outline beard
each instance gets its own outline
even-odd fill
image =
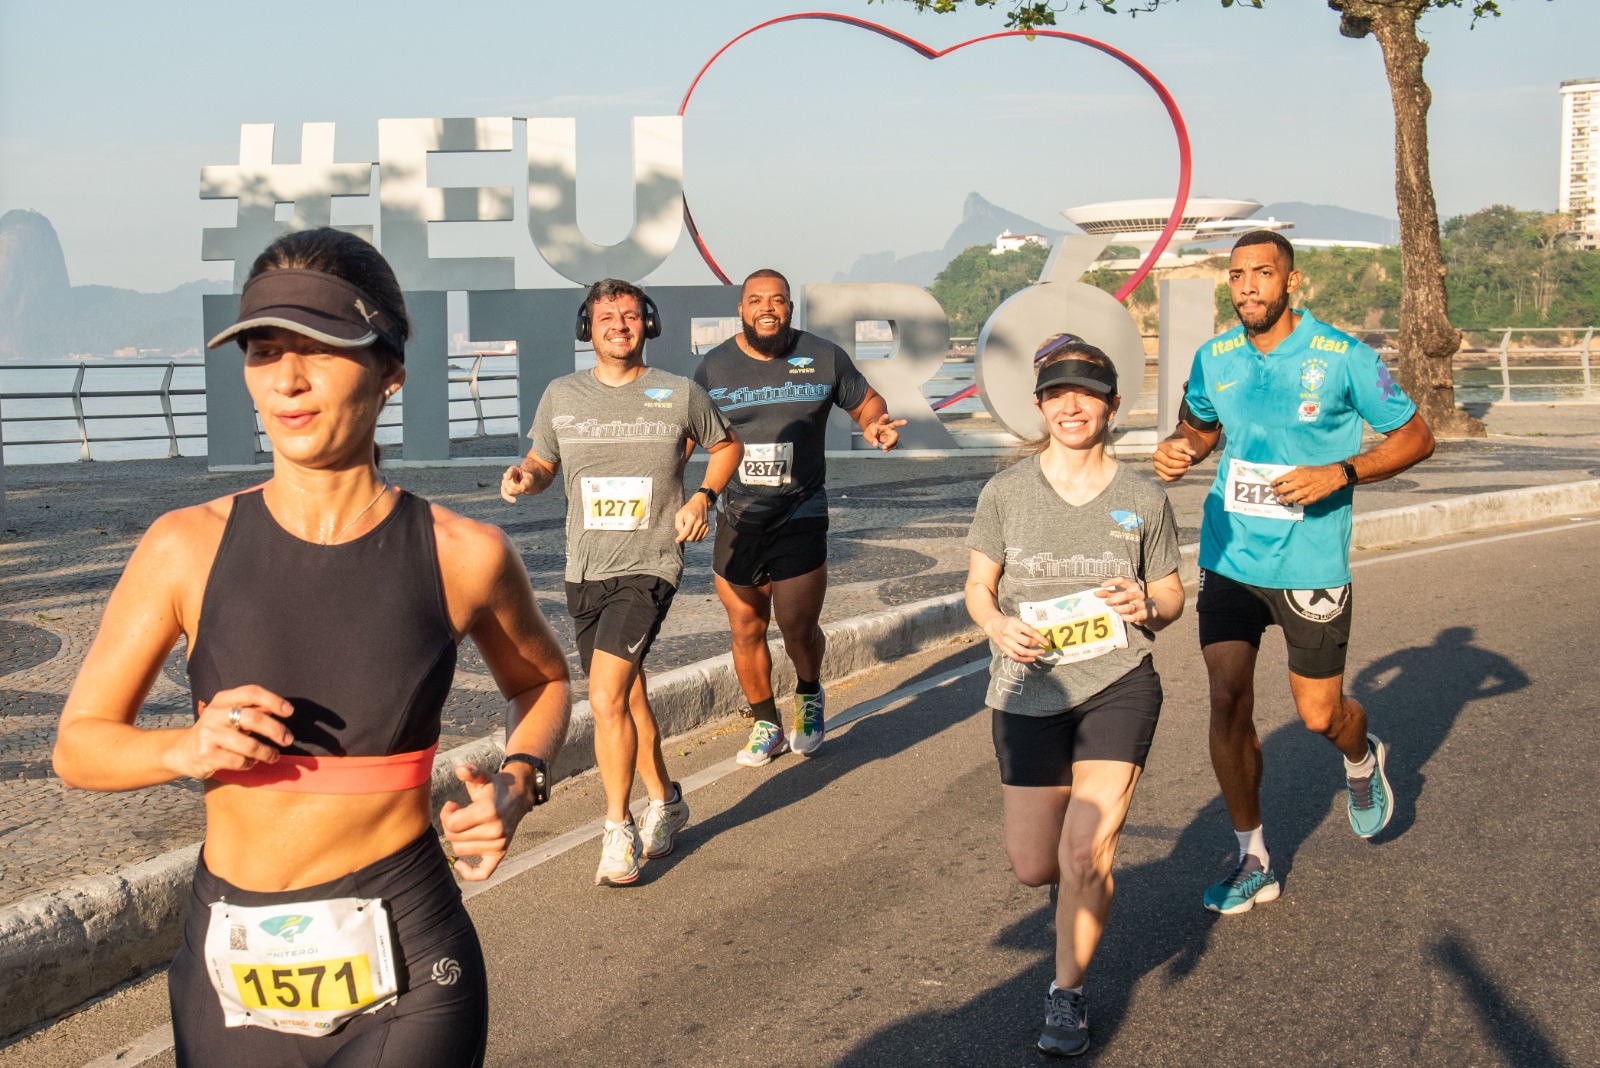
[[[1288,309],[1289,295],[1286,290],[1275,300],[1267,304],[1256,320],[1248,319],[1237,304],[1233,305],[1236,315],[1244,326],[1248,335],[1255,335],[1268,331],[1276,325]]]
[[[760,336],[753,325],[741,320],[744,340],[751,349],[765,356],[774,358],[782,355],[788,348],[793,336],[792,326],[787,322],[782,324],[774,335],[767,337]]]

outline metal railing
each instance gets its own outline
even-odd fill
[[[91,447],[94,442],[168,441],[168,457],[180,456],[179,439],[205,437],[203,432],[181,433],[176,426],[176,416],[205,414],[203,405],[198,411],[174,411],[174,397],[205,396],[205,387],[173,388],[172,379],[179,368],[203,368],[201,361],[130,361],[111,364],[78,363],[70,389],[27,390],[0,395],[0,417],[5,425],[65,422],[69,417],[59,413],[7,414],[7,405],[22,401],[70,400],[76,433],[74,437],[14,439],[0,431],[0,440],[16,445],[50,445],[79,444],[81,460],[93,460]],[[162,369],[161,385],[154,389],[85,389],[88,371]],[[163,418],[166,429],[165,434],[90,434],[90,421],[140,419]],[[91,412],[86,409],[86,400],[155,398],[159,405],[159,412]],[[0,365],[2,372],[64,372],[71,369],[60,364],[19,363]]]
[[[174,376],[187,369],[203,373],[203,361],[125,361],[110,363],[0,363],[0,380],[31,372],[37,378],[70,376],[70,385],[59,388],[28,388],[0,393],[0,441],[11,447],[79,445],[79,460],[94,460],[94,445],[165,440],[168,458],[182,455],[180,441],[205,439],[205,429],[184,429],[177,420],[205,416],[205,387],[174,385]],[[516,370],[485,370],[484,360],[505,354],[491,353],[450,358],[449,384],[462,387],[463,396],[451,396],[452,405],[468,403],[471,414],[451,415],[451,435],[453,439],[491,437],[487,422],[492,419],[516,417]],[[160,372],[160,384],[138,388],[110,388],[103,382],[112,372]],[[158,418],[164,428],[161,433],[104,431],[106,422],[148,421]],[[74,426],[72,436],[19,436],[13,431],[35,425],[64,423]],[[152,401],[144,410],[95,411],[100,402],[115,400]],[[379,429],[398,429],[403,421],[398,406],[392,405],[380,416]],[[255,432],[258,451],[265,451],[265,441],[258,419]],[[198,406],[180,406],[182,398],[201,397]],[[492,411],[497,401],[510,403],[509,411]],[[51,402],[63,402],[60,410],[40,411]],[[19,404],[26,404],[28,411],[14,415]]]
[[[174,385],[174,378],[183,370],[203,371],[202,361],[127,361],[77,364],[0,363],[0,381],[18,372],[72,374],[70,387],[0,392],[0,441],[12,447],[78,445],[80,460],[94,460],[93,445],[165,440],[169,457],[181,456],[180,441],[205,438],[205,430],[180,427],[179,419],[203,418],[205,387]],[[1480,355],[1484,362],[1476,367],[1457,364],[1457,389],[1497,391],[1499,403],[1592,403],[1598,400],[1593,371],[1594,335],[1600,327],[1583,328],[1498,328],[1471,332],[1486,338],[1498,335],[1498,344],[1463,347],[1462,356]],[[515,359],[508,353],[484,353],[450,358],[449,382],[452,388],[451,439],[490,437],[489,420],[516,418],[516,372],[514,363],[502,370],[485,368],[486,359]],[[160,384],[143,388],[105,388],[103,375],[135,369],[160,372]],[[15,437],[13,429],[45,423],[70,423],[75,431],[71,437]],[[114,421],[161,420],[163,432],[96,432],[96,425]],[[1394,357],[1393,329],[1357,331],[1387,357]],[[1545,347],[1512,345],[1517,336],[1542,334],[1582,340]],[[95,411],[100,401],[145,400],[153,401],[145,411]],[[379,430],[398,430],[403,420],[398,405],[392,405],[380,416]],[[15,415],[18,402],[67,402],[71,411],[42,412],[30,403],[27,411]],[[1474,383],[1462,381],[1462,371],[1488,371],[1496,380]],[[1576,373],[1572,381],[1548,381],[1548,372]],[[195,396],[202,400],[192,409],[174,403]],[[256,429],[257,450],[264,451],[265,441],[258,421]],[[1547,395],[1533,400],[1519,391],[1545,390]],[[1546,363],[1542,360],[1575,356],[1576,363]],[[457,405],[467,405],[469,414],[454,414]],[[1542,374],[1546,380],[1527,381]],[[1551,392],[1564,394],[1552,400]]]

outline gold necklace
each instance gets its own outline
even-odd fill
[[[377,494],[356,515],[353,519],[346,524],[329,539],[319,543],[325,545],[331,545],[338,542],[339,538],[360,520],[378,501],[390,487],[385,478]]]

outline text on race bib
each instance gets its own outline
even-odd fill
[[[648,477],[583,477],[581,483],[584,529],[631,531],[648,528],[652,501],[652,479]]]
[[[1304,510],[1302,505],[1284,502],[1272,491],[1271,484],[1273,480],[1294,469],[1295,465],[1251,463],[1231,458],[1224,487],[1224,507],[1226,512],[1285,521],[1304,521]]]
[[[776,487],[790,484],[793,462],[793,442],[775,443],[745,443],[739,470],[740,482],[746,485]]]
[[[1046,650],[1038,659],[1046,664],[1061,664],[1091,659],[1116,649],[1127,647],[1126,624],[1092,589],[1050,601],[1022,602],[1018,608],[1020,618],[1045,638]]]
[[[208,975],[223,1011],[226,1026],[258,1026],[288,1033],[315,1036],[328,1035],[348,1018],[377,1009],[395,998],[398,988],[387,911],[378,899],[339,898],[248,908],[221,901],[211,905],[205,948]]]

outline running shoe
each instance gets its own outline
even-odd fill
[[[820,691],[814,694],[796,694],[794,699],[795,717],[795,728],[789,734],[789,745],[797,753],[808,756],[816,752],[822,745],[825,733],[824,694]]]
[[[758,720],[753,727],[746,745],[736,756],[735,760],[738,765],[750,767],[759,767],[769,763],[772,759],[789,751],[789,745],[780,726],[764,720]]]
[[[1263,869],[1260,859],[1253,854],[1246,854],[1227,878],[1208,888],[1202,897],[1205,909],[1225,915],[1233,915],[1249,911],[1256,904],[1276,900],[1279,896],[1281,888],[1276,876],[1269,870]]]
[[[1353,831],[1358,837],[1369,838],[1383,830],[1391,818],[1393,809],[1390,787],[1385,771],[1387,745],[1369,732],[1367,739],[1375,760],[1374,773],[1364,778],[1348,778],[1348,816]]]
[[[647,859],[666,856],[673,851],[675,835],[689,822],[689,807],[678,783],[674,782],[670,784],[678,797],[673,801],[652,801],[647,808],[640,833],[643,843],[643,856]]]
[[[1086,1001],[1083,994],[1063,989],[1052,989],[1046,995],[1046,1021],[1037,1043],[1038,1048],[1045,1053],[1057,1056],[1078,1056],[1089,1048]]]
[[[621,886],[634,882],[639,876],[639,860],[642,849],[641,835],[632,819],[622,824],[606,826],[603,833],[603,846],[602,857],[595,876],[595,884],[599,886]]]

